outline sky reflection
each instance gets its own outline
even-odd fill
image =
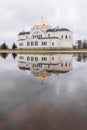
[[[75,57],[71,55],[67,54],[68,55],[64,55],[67,61],[67,56],[71,63],[70,56],[72,60],[72,66],[69,72],[63,73],[61,73],[62,71],[59,71],[60,64],[59,63],[57,67],[55,67],[56,71],[56,73],[53,72],[55,71],[47,72],[51,74],[47,79],[43,80],[41,80],[36,77],[36,73],[34,73],[33,70],[24,69],[23,64],[21,69],[19,69],[19,57],[18,55],[15,61],[13,60],[11,55],[10,55],[4,60],[5,59],[0,59],[0,75],[1,73],[0,82],[0,130],[10,130],[8,129],[15,130],[29,130],[27,129],[34,130],[52,130],[50,129],[56,130],[60,129],[61,130],[78,130],[76,129],[83,130],[87,130],[87,79],[86,81],[87,73],[87,63],[80,62],[74,61]],[[36,70],[37,66],[34,66],[34,68],[35,72],[39,69]],[[59,56],[62,57],[62,61],[65,63],[62,55]],[[42,75],[44,71],[40,68]],[[52,68],[54,66],[50,66],[52,70]],[[47,74],[46,70],[44,74]],[[56,57],[60,55],[53,56]],[[64,68],[63,67],[63,72],[64,72]],[[46,65],[45,68],[47,67]]]

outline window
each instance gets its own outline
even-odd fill
[[[33,67],[38,67],[38,64],[33,64]]]
[[[71,36],[69,36],[69,39],[71,39]]]
[[[24,59],[24,57],[22,56],[20,56],[19,59]]]
[[[30,44],[30,42],[27,42],[27,46],[31,45]]]
[[[38,67],[42,67],[42,64],[38,64]]]
[[[35,61],[38,61],[38,57],[35,57]]]
[[[63,63],[61,63],[62,68],[63,67]]]
[[[31,37],[36,38],[42,38],[42,35],[39,35],[35,34]]]
[[[23,43],[19,43],[19,46],[23,46]]]
[[[27,61],[31,60],[30,59],[29,55],[27,58]]]
[[[42,46],[47,46],[47,42],[45,41],[46,42],[42,42]]]
[[[65,39],[67,39],[67,35],[66,34]]]
[[[31,61],[34,61],[34,57],[31,57]]]
[[[25,37],[28,38],[28,36]]]
[[[62,34],[61,39],[63,39],[63,35]]]
[[[45,42],[43,42],[44,47],[45,46]]]
[[[54,46],[54,43],[52,41],[52,46]]]
[[[42,57],[42,61],[46,61],[47,59],[47,57]]]
[[[67,67],[67,63],[65,63],[66,68]]]
[[[35,41],[35,46],[38,46],[38,41]]]
[[[31,42],[31,46],[34,46],[34,42]]]

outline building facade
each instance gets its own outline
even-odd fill
[[[25,48],[72,48],[73,46],[73,32],[68,29],[64,28],[58,28],[60,27],[53,28],[48,24],[42,20],[41,22],[32,27],[30,31],[28,32],[24,32],[24,31],[19,33],[18,35],[17,44],[18,48],[22,48],[20,49]]]

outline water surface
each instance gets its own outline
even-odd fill
[[[11,54],[0,54],[0,109],[0,130],[78,130],[76,129],[83,130],[87,130],[87,54],[46,54],[48,55],[40,54],[17,54],[19,55]]]

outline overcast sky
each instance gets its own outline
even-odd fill
[[[0,0],[0,43],[4,42],[4,41],[9,44],[12,44],[17,38],[17,34],[21,31],[26,30],[24,31],[29,31],[32,26],[41,21],[41,17],[44,17],[44,20],[52,26],[55,27],[55,26],[64,27],[68,28],[72,30],[74,34],[74,39],[79,39],[77,38],[83,39],[87,37],[87,1],[85,0]]]

